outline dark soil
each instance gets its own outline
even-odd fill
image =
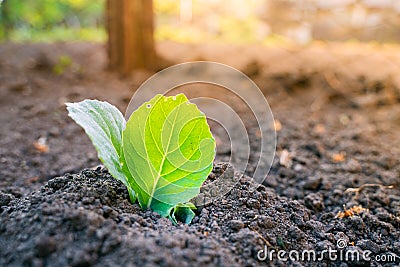
[[[242,69],[256,81],[267,97],[279,125],[278,131],[277,156],[266,181],[254,192],[249,192],[250,178],[244,176],[234,189],[219,201],[198,209],[192,225],[176,225],[150,211],[142,211],[137,204],[129,203],[126,188],[101,167],[92,167],[99,164],[95,151],[83,131],[67,117],[64,102],[91,98],[106,100],[124,110],[133,92],[150,73],[136,72],[130,77],[120,77],[104,70],[104,52],[101,46],[86,43],[28,45],[0,44],[0,163],[0,266],[157,266],[256,266],[260,265],[283,266],[398,266],[400,262],[400,98],[400,82],[396,77],[400,67],[397,47],[354,46],[337,44],[315,45],[303,48],[232,47],[219,45],[198,46],[161,43],[158,51],[172,62],[203,59],[223,62]],[[258,260],[257,255],[260,249],[292,251],[337,249],[338,242],[345,240],[346,246],[343,250],[371,251],[372,261],[331,260],[326,256],[320,261],[283,261],[274,256],[272,260]],[[74,63],[61,74],[55,74],[53,69],[61,55],[68,55]],[[233,173],[233,169],[217,167],[213,172],[212,180],[223,171]],[[217,156],[216,162],[225,161],[226,152]],[[355,206],[362,206],[359,213],[350,211]],[[379,261],[376,256],[385,257],[392,260]]]

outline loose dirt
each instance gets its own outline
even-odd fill
[[[366,266],[398,266],[400,262],[400,108],[399,47],[356,44],[314,44],[309,46],[280,48],[255,46],[241,47],[222,45],[185,45],[165,42],[158,45],[159,53],[172,62],[204,59],[221,62],[237,67],[252,77],[266,96],[276,119],[277,131],[277,154],[267,179],[256,191],[250,191],[251,179],[247,175],[241,178],[226,163],[226,148],[217,158],[211,180],[225,172],[240,181],[233,190],[218,201],[198,209],[192,225],[176,225],[150,211],[142,211],[137,204],[129,203],[126,188],[101,167],[94,149],[82,130],[67,117],[64,103],[91,98],[106,100],[124,111],[134,90],[152,74],[140,70],[127,78],[105,71],[105,55],[102,45],[86,43],[48,44],[4,44],[0,45],[0,210],[0,266],[156,266]],[[318,253],[329,249],[338,251],[336,260],[326,255],[314,261],[301,259],[302,250],[314,250]],[[276,252],[271,258],[262,259],[266,247],[268,251],[300,252],[300,260],[278,260]],[[370,250],[371,261],[346,259],[343,255],[350,251],[360,254]],[[61,55],[69,57],[72,63],[58,75],[53,69],[60,64]],[[258,151],[252,144],[252,153]]]

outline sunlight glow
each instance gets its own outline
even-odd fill
[[[193,14],[193,0],[181,0],[180,3],[180,19],[182,23],[187,23],[191,22]]]

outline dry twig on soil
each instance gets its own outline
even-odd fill
[[[359,214],[363,212],[368,212],[368,209],[364,208],[360,205],[356,205],[358,206],[353,206],[352,208],[348,209],[344,206],[344,210],[342,213],[340,210],[336,216],[336,217],[342,219],[348,217],[355,216],[353,215]]]
[[[364,184],[357,188],[349,188],[344,191],[345,195],[347,193],[355,193],[354,199],[355,198],[357,198],[361,192],[367,188],[375,188],[386,189],[390,189],[394,188],[394,185],[384,186],[386,185],[374,184]]]

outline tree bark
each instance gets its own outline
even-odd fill
[[[135,69],[148,69],[152,70],[156,68],[156,57],[153,34],[154,30],[153,19],[153,5],[152,0],[107,0],[107,6],[106,10],[107,20],[108,42],[108,49],[109,65],[110,69],[115,70],[126,75],[130,73]]]

